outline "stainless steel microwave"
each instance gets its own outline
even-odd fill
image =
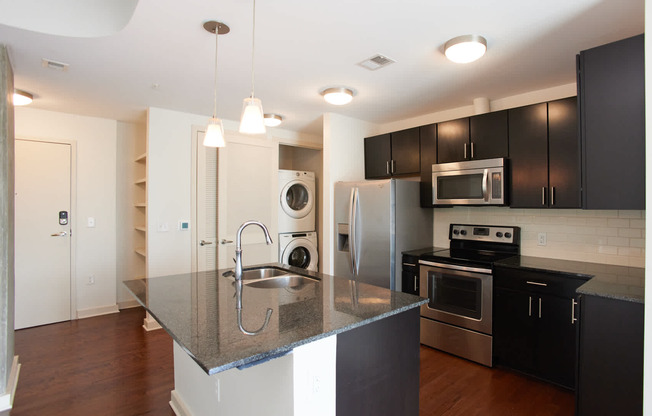
[[[506,194],[507,187],[506,160],[501,158],[438,164],[432,164],[433,205],[505,205],[508,201]]]

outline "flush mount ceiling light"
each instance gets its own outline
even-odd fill
[[[462,35],[454,38],[445,43],[444,51],[448,59],[456,63],[470,63],[482,57],[486,51],[487,47],[487,42],[485,38],[479,35]]]
[[[20,106],[29,105],[33,100],[33,95],[25,91],[17,89],[14,89],[13,100],[14,107],[15,106]]]
[[[244,99],[240,125],[239,129],[240,133],[249,134],[262,134],[266,132],[264,120],[264,114],[261,100],[254,97],[254,61],[255,39],[255,0],[253,2],[252,48],[251,89],[251,96]]]
[[[333,88],[328,88],[322,91],[321,94],[324,98],[326,102],[335,105],[344,105],[349,103],[352,101],[354,93],[351,89],[344,87],[335,87]]]
[[[270,127],[274,127],[279,126],[282,122],[283,118],[281,115],[270,113],[266,113],[268,114],[264,114],[264,122],[266,126]]]
[[[228,26],[220,22],[214,21],[209,21],[202,24],[205,30],[215,35],[215,57],[214,80],[214,103],[213,116],[209,121],[203,143],[204,146],[211,147],[225,147],[224,130],[222,120],[217,117],[217,66],[218,60],[217,56],[218,48],[218,39],[220,35],[229,33],[230,29]]]

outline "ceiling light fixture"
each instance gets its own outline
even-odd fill
[[[270,113],[266,113],[268,114],[264,114],[264,122],[266,126],[270,127],[274,127],[279,126],[282,122],[283,118],[281,115]]]
[[[448,59],[456,63],[470,63],[480,58],[485,54],[487,47],[487,42],[485,38],[479,35],[464,35],[453,38],[444,45],[445,54]]]
[[[241,117],[241,121],[239,129],[240,133],[251,134],[262,134],[266,132],[264,121],[264,114],[261,100],[254,97],[254,62],[255,40],[255,0],[253,0],[253,18],[252,41],[252,57],[251,80],[252,80],[251,93],[250,97],[245,98],[243,102],[243,107]]]
[[[23,106],[31,104],[33,100],[33,95],[25,91],[17,89],[14,89],[13,100],[14,107],[15,106]]]
[[[328,103],[335,105],[344,105],[349,103],[352,101],[354,94],[352,90],[348,88],[342,87],[335,87],[333,88],[328,88],[322,91],[321,94]]]
[[[203,145],[209,147],[224,147],[226,143],[224,137],[224,128],[221,119],[217,118],[217,75],[218,53],[218,41],[219,35],[229,33],[230,29],[228,26],[220,22],[214,21],[208,21],[203,24],[204,29],[209,32],[215,34],[215,57],[214,80],[214,106],[213,115],[208,124],[204,138]]]

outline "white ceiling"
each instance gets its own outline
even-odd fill
[[[644,0],[340,0],[318,1],[294,0],[258,0],[256,6],[255,95],[262,99],[264,111],[282,114],[286,119],[281,128],[321,135],[321,114],[332,112],[375,123],[384,123],[471,104],[474,98],[485,97],[493,100],[529,91],[571,83],[575,80],[575,54],[582,50],[644,32]],[[206,20],[219,20],[230,26],[232,32],[219,38],[218,91],[218,117],[239,121],[242,101],[251,91],[252,2],[243,0],[139,0],[131,20],[116,34],[98,37],[73,37],[45,34],[0,24],[0,43],[7,45],[14,69],[15,87],[35,94],[34,108],[127,121],[142,119],[146,107],[157,107],[210,116],[213,108],[214,37],[201,27]],[[488,51],[482,59],[466,66],[446,61],[442,48],[447,39],[468,33],[482,34],[488,41]],[[341,108],[326,104],[318,93],[327,86],[350,86],[358,93],[352,103]],[[398,61],[378,71],[369,71],[356,64],[378,53]],[[66,73],[42,67],[42,57],[71,65]],[[58,14],[46,8],[31,7],[31,12],[56,22]],[[13,12],[15,0],[0,0],[0,16]],[[62,16],[71,14],[70,0],[60,0]],[[121,0],[127,9],[134,0]]]

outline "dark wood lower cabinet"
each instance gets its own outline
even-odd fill
[[[582,416],[611,415],[626,416],[643,415],[643,405],[644,304],[593,296],[581,295],[580,306],[579,356],[577,397],[577,415]]]
[[[407,311],[337,335],[336,394],[336,415],[341,416],[359,416],[363,415],[376,416],[417,416],[419,412],[419,366],[420,362],[419,323],[419,308],[414,308]]]

